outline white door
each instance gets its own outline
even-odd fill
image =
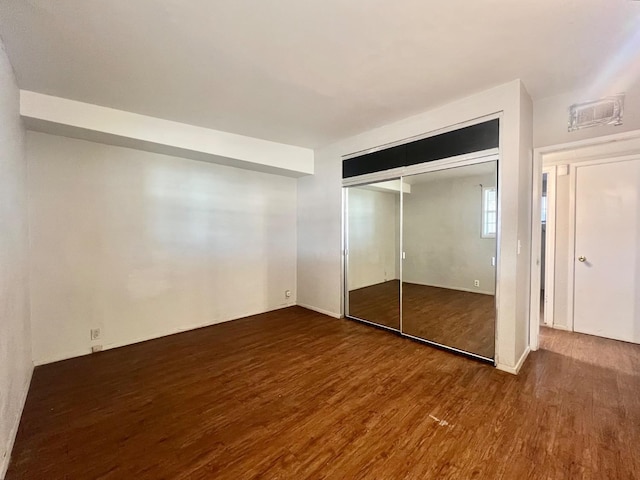
[[[640,158],[618,162],[576,167],[574,290],[574,331],[631,342],[640,343],[640,253],[640,162]]]

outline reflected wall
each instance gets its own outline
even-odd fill
[[[347,188],[347,243],[348,247],[346,280],[347,286],[347,315],[398,330],[400,326],[400,285],[399,242],[400,224],[400,182],[397,180]]]
[[[411,185],[411,192],[403,195],[403,245],[404,253],[402,285],[402,321],[404,333],[445,346],[488,358],[494,358],[495,340],[495,267],[496,245],[496,184],[497,162],[489,162],[403,177],[403,181]]]
[[[346,188],[346,294],[345,309],[347,316],[399,331],[405,335],[490,360],[495,357],[495,319],[497,204],[497,160],[403,176],[399,179]]]

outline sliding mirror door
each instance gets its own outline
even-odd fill
[[[495,333],[495,274],[497,207],[497,161],[481,163],[403,177],[402,181],[410,186],[403,195],[403,239],[402,292],[402,330],[404,334],[489,359],[494,359]]]
[[[347,233],[346,278],[346,316],[369,322],[394,330],[400,330],[400,241],[400,179],[346,188],[346,229]]]

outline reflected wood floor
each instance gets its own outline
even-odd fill
[[[532,353],[518,376],[351,321],[330,318],[298,307],[290,308],[36,368],[7,479],[360,479],[639,479],[640,475],[640,346],[567,332],[543,330],[541,350]]]
[[[403,331],[408,334],[490,358],[494,358],[495,344],[495,296],[488,295],[403,282]],[[353,316],[397,329],[399,328],[399,280],[394,280],[354,290],[349,293],[349,312]]]

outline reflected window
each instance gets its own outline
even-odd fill
[[[497,192],[495,187],[483,187],[482,192],[482,238],[496,238],[497,222]]]

